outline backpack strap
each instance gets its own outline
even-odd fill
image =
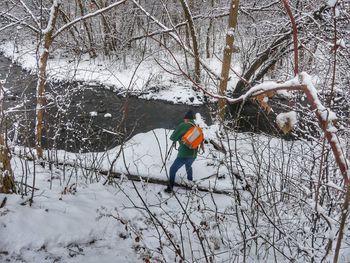
[[[199,126],[197,125],[193,122],[189,121],[190,124],[194,127],[195,126]]]

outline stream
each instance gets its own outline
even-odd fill
[[[209,125],[211,124],[210,110],[205,106],[193,106],[173,104],[160,101],[151,101],[130,97],[122,97],[102,85],[98,86],[79,82],[49,82],[46,86],[47,107],[44,119],[45,125],[43,140],[44,147],[62,149],[73,152],[103,151],[114,147],[131,136],[158,128],[174,129],[178,123],[182,121],[183,116],[190,107],[194,112],[199,112]],[[5,79],[4,90],[5,90],[4,107],[7,116],[5,124],[10,138],[17,144],[29,146],[34,146],[35,109],[36,105],[36,75],[29,73],[0,54],[0,79]]]

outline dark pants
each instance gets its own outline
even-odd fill
[[[187,175],[187,179],[191,181],[193,180],[192,173],[192,165],[194,161],[194,159],[192,158],[181,158],[177,157],[174,162],[170,168],[170,178],[169,185],[172,189],[174,187],[176,173],[184,164],[186,169]]]

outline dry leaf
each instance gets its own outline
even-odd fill
[[[263,109],[265,111],[268,113],[269,113],[273,110],[272,109],[267,102],[268,102],[268,97],[267,97],[264,95],[260,95],[255,98],[256,100]]]
[[[273,110],[272,109],[268,103],[269,98],[270,98],[276,95],[276,91],[269,91],[267,92],[262,94],[255,97],[256,100],[263,109],[265,111],[268,113],[269,113]]]
[[[293,128],[290,121],[289,121],[285,123],[284,124],[282,127],[279,127],[283,132],[285,134],[289,133]]]

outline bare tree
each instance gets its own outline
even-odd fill
[[[95,58],[97,56],[95,50],[93,46],[93,37],[91,25],[88,21],[84,19],[82,22],[84,26],[85,30],[88,40],[89,50],[88,50],[91,57],[91,58]],[[85,15],[85,7],[83,4],[81,0],[76,0],[77,5],[78,4],[80,11],[80,15],[83,16]]]
[[[238,12],[239,6],[239,0],[232,0],[230,4],[230,13],[228,23],[228,27],[226,35],[226,44],[224,50],[220,82],[219,93],[222,97],[226,95],[227,85],[229,79],[229,75],[230,69],[233,50],[234,38],[235,30],[237,23]],[[225,117],[226,101],[220,98],[218,109],[218,115],[221,122],[223,122]]]
[[[198,43],[198,39],[191,12],[186,0],[180,0],[181,5],[184,11],[185,17],[187,20],[189,27],[192,40],[192,47],[194,55],[195,65],[195,78],[194,78],[196,82],[200,83],[200,75],[201,77],[200,70],[200,62],[199,58],[200,58]]]
[[[10,152],[8,148],[7,141],[5,119],[5,113],[3,107],[4,96],[4,92],[1,80],[0,81],[0,193],[15,193],[16,189],[14,177],[13,172],[11,166],[11,157]]]
[[[47,60],[48,62],[49,53],[53,40],[53,34],[59,12],[59,8],[60,4],[57,0],[55,0],[51,8],[49,19],[49,23],[47,25],[46,29],[42,30],[43,37],[42,52],[39,59],[39,69],[38,74],[37,93],[36,95],[37,99],[37,105],[36,112],[37,116],[36,125],[36,147],[38,158],[42,160],[43,156],[42,139],[43,123],[45,107],[45,86],[47,75],[46,77]]]

